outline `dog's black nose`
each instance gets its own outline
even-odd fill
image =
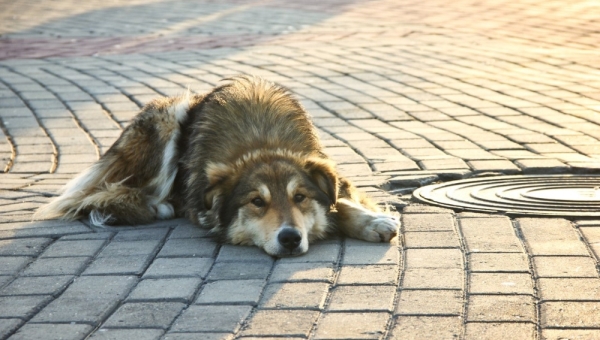
[[[302,237],[299,231],[293,228],[288,227],[281,230],[278,235],[278,240],[281,245],[288,250],[292,250],[296,248],[301,244]]]

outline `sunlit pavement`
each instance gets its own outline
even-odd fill
[[[421,185],[481,175],[597,173],[600,169],[600,21],[600,5],[594,1],[491,0],[271,1],[81,1],[1,0],[0,5],[0,159],[6,172],[0,176],[0,339],[231,339],[235,338],[358,339],[600,339],[600,283],[597,264],[600,253],[600,220],[549,218],[510,218],[500,214],[467,213],[413,203],[410,192]],[[62,185],[105,152],[140,106],[156,96],[208,91],[222,78],[241,73],[257,74],[291,88],[314,117],[327,151],[338,163],[340,171],[376,199],[393,204],[402,214],[402,236],[390,246],[338,238],[313,245],[305,257],[275,260],[256,248],[217,245],[185,220],[173,220],[140,227],[93,229],[84,222],[31,222],[33,211],[55,194]]]

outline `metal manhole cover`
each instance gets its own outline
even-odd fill
[[[552,175],[526,176],[511,176],[491,177],[462,180],[427,186],[418,189],[412,194],[417,200],[430,204],[452,208],[483,212],[501,212],[511,215],[544,215],[561,216],[600,217],[600,176],[578,175]]]

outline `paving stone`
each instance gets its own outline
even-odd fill
[[[0,262],[3,264],[0,268],[0,275],[12,275],[17,273],[29,263],[34,259],[32,257],[20,256],[0,256]]]
[[[464,283],[464,273],[462,269],[444,268],[417,268],[413,269],[406,269],[402,283],[402,287],[412,289],[463,289]]]
[[[22,327],[9,338],[12,340],[25,340],[36,339],[59,340],[77,340],[84,339],[88,333],[89,333],[93,330],[93,326],[82,324],[36,324],[28,323]]]
[[[265,280],[222,280],[208,283],[203,288],[195,302],[197,304],[240,304],[257,305],[265,284]]]
[[[334,240],[330,240],[328,241],[320,241],[316,243],[310,245],[308,252],[302,256],[294,257],[283,258],[278,260],[278,263],[291,263],[314,262],[328,262],[332,263],[337,261],[338,257],[341,247],[341,242]]]
[[[194,295],[202,280],[199,278],[189,277],[191,278],[175,278],[153,279],[145,279],[139,282],[127,298],[127,301],[178,301],[189,302]]]
[[[289,309],[293,308],[312,309],[322,309],[329,289],[329,284],[325,283],[274,283],[266,286],[259,304],[259,308],[266,308]]]
[[[220,249],[219,253],[216,260],[217,262],[246,261],[252,261],[273,262],[274,260],[271,256],[267,254],[261,249],[257,247],[251,247],[228,245],[223,245]]]
[[[187,308],[174,322],[171,329],[172,332],[223,332],[232,333],[238,330],[242,321],[245,320],[253,307],[247,306],[224,305],[218,306],[207,306],[195,305]]]
[[[524,295],[472,295],[468,297],[467,312],[467,321],[472,321],[501,322],[505,321],[524,322],[524,321],[535,322],[535,305],[532,297]]]
[[[588,256],[588,252],[584,244],[579,238],[575,230],[571,225],[569,221],[563,219],[519,218],[517,221],[520,229],[529,251],[533,255],[557,255]]]
[[[522,248],[512,226],[510,219],[506,217],[497,217],[492,218],[462,218],[458,221],[467,247],[470,252],[523,252]]]
[[[543,328],[549,327],[556,328],[600,328],[600,321],[597,316],[600,311],[600,302],[573,301],[575,302],[560,301],[556,302],[545,302],[540,305],[540,323]]]
[[[152,240],[132,241],[122,242],[114,240],[104,248],[97,257],[118,257],[125,256],[146,255],[153,254],[158,248],[160,240]]]
[[[142,302],[138,303],[127,303],[120,306],[103,324],[101,328],[156,328],[167,329],[183,309],[187,305],[177,302]]]
[[[471,253],[468,256],[469,271],[474,272],[529,272],[529,264],[526,255],[522,253]]]
[[[400,297],[395,313],[401,315],[461,315],[463,304],[461,291],[453,290],[404,290],[399,293]]]
[[[541,340],[556,340],[569,339],[578,340],[591,339],[595,339],[600,337],[600,329],[541,329]]]
[[[110,274],[135,275],[139,275],[144,272],[151,260],[151,255],[132,255],[130,256],[116,256],[100,257],[93,261],[83,273],[82,275],[105,275]]]
[[[470,293],[485,294],[532,294],[533,291],[532,280],[529,274],[517,273],[469,273],[469,283]]]
[[[595,300],[600,299],[600,280],[597,278],[538,278],[538,285],[540,292],[540,297],[542,301],[553,300]]]
[[[395,289],[391,286],[385,286],[370,285],[366,286],[338,286],[332,290],[332,294],[327,309],[329,311],[376,311],[391,312],[395,294]]]
[[[436,232],[404,232],[404,241],[406,248],[456,248],[460,247],[458,236],[453,232],[445,232],[440,231]]]
[[[25,238],[27,239],[4,240],[0,240],[0,256],[36,256],[43,251],[46,246],[52,242],[52,239],[48,238]]]
[[[9,338],[7,337],[11,334],[19,327],[23,324],[22,320],[17,318],[14,318],[10,319],[0,319],[0,337],[4,339],[5,338]]]
[[[56,276],[34,277],[21,277],[17,278],[7,286],[0,290],[0,295],[8,296],[13,295],[56,295],[70,284],[74,277],[69,275],[67,276]]]
[[[342,267],[337,283],[341,285],[348,284],[395,284],[397,281],[399,266],[391,265],[359,265],[357,266],[346,266]]]
[[[37,312],[50,301],[52,300],[52,296],[35,295],[37,296],[8,296],[0,297],[0,318],[22,318],[27,319]]]
[[[451,214],[408,214],[405,212],[401,218],[402,226],[405,231],[409,232],[410,231],[420,232],[428,231],[426,232],[437,231],[446,231],[455,232],[453,217]]]
[[[23,271],[21,275],[26,276],[41,276],[64,275],[78,275],[83,270],[90,260],[88,257],[66,257],[64,258],[40,258],[31,264]]]
[[[272,264],[269,262],[260,261],[262,262],[220,262],[215,264],[208,275],[207,279],[211,281],[216,280],[228,280],[251,279],[266,279],[271,270]]]
[[[551,174],[564,173],[569,171],[570,167],[567,165],[555,159],[520,159],[515,161],[515,164],[520,167],[524,174]]]
[[[45,323],[58,322],[74,322],[97,323],[109,314],[114,307],[124,298],[129,291],[137,282],[136,278],[129,276],[90,276],[77,278],[62,295],[47,306],[32,319],[33,322],[41,322]],[[88,294],[92,290],[94,294]]]
[[[397,264],[399,260],[399,253],[398,248],[387,243],[362,244],[358,245],[354,243],[347,242],[345,246],[345,250],[342,262],[344,265],[375,264]]]
[[[333,267],[333,263],[314,262],[298,263],[277,261],[269,279],[270,282],[332,282],[334,273]]]
[[[218,245],[210,239],[190,238],[188,239],[168,239],[159,252],[158,257],[175,257],[179,256],[200,257],[212,257],[214,254]]]
[[[454,316],[450,317],[442,316],[399,316],[396,320],[391,332],[390,339],[458,339],[462,331],[462,320],[458,317]]]
[[[136,228],[129,230],[121,230],[123,227],[113,227],[112,229],[118,232],[113,239],[114,243],[109,246],[116,248],[114,250],[126,251],[128,247],[127,245],[120,245],[116,242],[129,242],[150,241],[146,242],[134,243],[129,246],[135,248],[132,250],[139,249],[145,249],[145,247],[153,248],[151,247],[156,242],[164,239],[169,231],[169,229],[164,227],[176,225],[178,224],[178,220],[165,220],[152,222],[151,224],[144,226],[145,227],[155,226],[157,228],[148,228],[144,229]],[[108,250],[112,252],[113,250]]]
[[[319,312],[304,310],[258,310],[250,319],[247,326],[241,333],[242,336],[261,336],[265,335],[269,336],[294,337],[294,336],[306,338],[311,330]]]
[[[91,340],[109,340],[132,339],[156,340],[160,339],[164,331],[159,329],[108,329],[102,328],[92,334],[92,336],[88,338]]]
[[[405,254],[406,262],[405,261],[406,268],[452,268],[459,269],[463,268],[463,255],[460,249],[408,249]]]
[[[536,331],[535,325],[531,323],[492,323],[484,322],[486,323],[468,322],[466,326],[465,338],[471,339],[492,340],[504,338],[508,334],[510,334],[511,339],[526,340],[533,339]]]
[[[88,257],[95,256],[101,248],[106,242],[102,239],[97,240],[80,240],[76,242],[68,241],[58,241],[53,244],[46,249],[41,255],[41,257],[64,257],[83,256]]]
[[[315,339],[379,339],[384,333],[390,315],[387,313],[324,313],[318,324],[315,334]]]
[[[598,273],[596,269],[596,263],[591,257],[553,256],[535,256],[533,259],[533,263],[537,277],[598,277]]]
[[[206,333],[169,333],[165,334],[161,340],[195,340],[199,339],[212,340],[233,340],[233,334],[225,333]]]
[[[148,269],[144,273],[143,278],[156,278],[179,277],[199,277],[204,278],[212,266],[213,260],[205,258],[157,258],[152,263]]]

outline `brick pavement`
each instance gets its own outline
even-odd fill
[[[424,184],[485,174],[596,173],[600,170],[600,70],[597,65],[599,7],[593,0],[521,1],[496,0],[472,1],[413,0],[259,1],[78,1],[2,0],[0,15],[0,161],[6,173],[0,175],[0,339],[231,339],[235,338],[356,339],[600,339],[600,221],[509,217],[499,215],[464,213],[412,203],[409,193]],[[402,213],[402,237],[389,246],[336,238],[313,245],[307,256],[273,260],[258,249],[217,245],[183,219],[134,228],[91,229],[85,222],[31,222],[31,213],[76,174],[104,153],[139,107],[155,96],[208,90],[223,77],[252,72],[292,88],[313,115],[328,152],[339,164],[340,170],[378,200],[392,202]]]

